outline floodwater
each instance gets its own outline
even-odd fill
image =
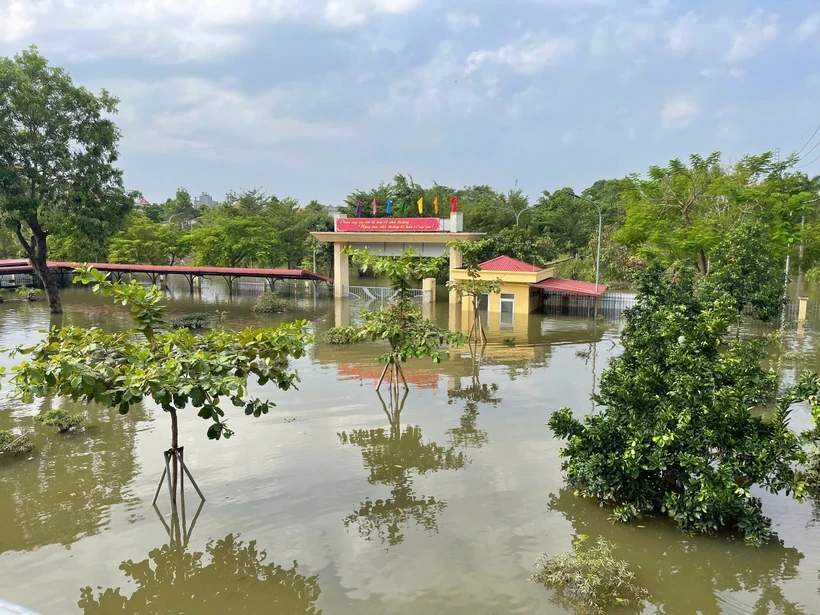
[[[180,431],[187,463],[208,501],[202,506],[187,482],[184,517],[173,519],[165,489],[155,510],[151,504],[169,440],[169,419],[154,407],[134,408],[129,415],[50,399],[28,406],[7,399],[0,410],[0,427],[33,429],[37,451],[22,458],[0,460],[0,597],[45,615],[129,613],[140,614],[457,614],[472,615],[565,613],[546,588],[527,582],[539,552],[566,552],[577,534],[609,538],[652,596],[644,613],[819,613],[820,511],[812,502],[762,494],[764,512],[772,518],[777,540],[762,548],[750,547],[734,536],[685,536],[661,516],[626,525],[610,523],[607,510],[577,498],[563,486],[558,453],[561,445],[545,424],[553,410],[568,405],[579,415],[592,410],[589,396],[608,360],[617,352],[619,321],[535,315],[510,321],[489,318],[490,343],[479,367],[465,349],[439,365],[420,361],[405,368],[412,387],[400,411],[376,396],[379,346],[332,347],[319,343],[296,365],[302,378],[297,392],[255,387],[278,404],[269,415],[256,419],[237,412],[230,423],[236,434],[230,441],[207,440],[207,424],[192,411],[181,413]],[[298,293],[296,310],[285,317],[252,315],[253,293],[230,298],[222,287],[205,287],[201,298],[189,299],[180,288],[168,301],[170,313],[229,309],[228,325],[269,324],[296,317],[309,319],[317,332],[356,318],[357,306]],[[51,321],[43,303],[0,305],[0,345],[10,347],[35,341]],[[65,323],[114,328],[128,326],[127,313],[81,289],[64,291]],[[820,365],[817,333],[810,324],[803,332],[789,330],[784,345],[794,352],[780,365],[787,379]],[[37,413],[57,405],[86,412],[88,427],[82,432],[59,436],[32,420]],[[439,322],[460,326],[443,303],[434,314]],[[802,409],[793,418],[797,430],[809,424]],[[764,335],[771,329],[755,325],[744,334]]]

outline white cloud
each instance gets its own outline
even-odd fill
[[[694,11],[690,11],[686,15],[679,17],[669,29],[666,35],[669,48],[676,53],[687,53],[692,46],[693,40],[695,38],[700,19]]]
[[[534,74],[555,63],[562,57],[570,53],[574,48],[574,40],[568,37],[544,38],[536,41],[528,34],[517,42],[506,45],[496,50],[481,50],[473,52],[468,56],[466,73],[472,73],[486,63],[498,64],[507,66],[515,72],[525,74]]]
[[[681,128],[689,125],[698,117],[700,110],[698,104],[686,97],[678,96],[666,100],[663,107],[660,112],[660,120],[663,127],[669,129]]]
[[[795,32],[795,33],[799,41],[805,41],[811,38],[820,31],[820,12],[818,12],[808,16],[800,23]]]
[[[700,75],[709,79],[715,79],[728,77],[740,81],[744,79],[747,74],[746,70],[735,67],[728,68],[714,67],[708,67],[700,71]]]
[[[779,30],[778,21],[778,16],[774,14],[765,15],[761,9],[757,9],[750,16],[743,20],[741,28],[732,34],[732,45],[723,58],[727,61],[731,62],[748,59],[758,54],[768,42],[776,36]]]
[[[480,17],[475,14],[466,14],[450,12],[446,15],[445,20],[448,26],[452,31],[457,33],[472,28],[476,28],[480,27],[481,23]]]
[[[39,16],[47,10],[49,2],[45,0],[41,1],[29,0],[0,0],[0,43],[15,43],[22,40],[35,28]]]
[[[230,81],[215,81],[197,78],[172,78],[149,83],[130,80],[109,85],[121,98],[124,112],[120,117],[120,123],[126,137],[130,137],[132,146],[150,149],[216,151],[225,148],[240,150],[263,150],[285,142],[302,141],[338,141],[355,137],[353,128],[343,123],[305,120],[299,117],[307,105],[308,92],[270,90],[251,95],[237,90]]]
[[[101,55],[115,49],[154,54],[172,52],[177,59],[200,58],[216,55],[225,50],[240,46],[246,41],[240,27],[291,19],[320,20],[332,26],[342,28],[361,24],[378,15],[397,15],[409,12],[420,6],[423,0],[231,0],[123,0],[102,3],[96,0],[7,0],[0,0],[0,41],[17,41],[40,29],[48,32],[50,42],[61,32],[71,33],[71,47],[65,51],[80,57]],[[95,33],[102,41],[91,41],[77,37],[80,32]]]
[[[577,139],[577,131],[574,129],[568,129],[563,132],[560,137],[562,145],[566,146],[570,144]]]

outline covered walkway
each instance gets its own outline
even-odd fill
[[[137,264],[94,263],[90,265],[101,271],[113,274],[119,280],[124,274],[146,274],[155,285],[160,276],[175,275],[182,275],[189,283],[190,290],[193,295],[196,280],[207,277],[222,277],[227,283],[230,290],[234,280],[240,278],[255,278],[264,279],[273,291],[276,281],[295,280],[304,280],[316,283],[322,282],[331,284],[330,278],[306,270],[286,269],[208,267],[171,266]],[[29,261],[25,259],[0,260],[0,275],[21,274],[33,274],[34,270]],[[48,261],[48,267],[52,272],[62,275],[70,273],[78,264],[60,261]]]

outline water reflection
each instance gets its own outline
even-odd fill
[[[470,345],[472,367],[469,385],[463,386],[461,377],[456,377],[454,387],[448,390],[448,404],[453,404],[460,401],[465,401],[465,407],[458,426],[447,431],[452,446],[458,448],[479,448],[489,441],[489,437],[486,431],[478,429],[477,422],[479,414],[479,404],[491,404],[495,407],[502,400],[497,395],[498,385],[494,383],[489,385],[480,383],[480,371],[484,348],[477,345]]]
[[[464,468],[468,461],[464,453],[456,451],[455,445],[445,448],[434,442],[423,442],[421,427],[417,426],[401,426],[400,416],[407,398],[406,394],[399,400],[391,399],[389,404],[376,392],[389,422],[389,429],[356,430],[338,434],[341,443],[360,447],[365,468],[369,469],[368,483],[375,485],[389,485],[391,489],[390,498],[373,500],[367,497],[344,521],[346,528],[356,524],[362,537],[369,540],[375,535],[383,545],[395,546],[404,541],[404,529],[411,520],[430,533],[438,533],[437,518],[447,505],[445,501],[431,496],[417,495],[413,488],[413,476],[420,476],[443,470],[456,470]]]
[[[755,592],[753,613],[762,615],[768,613],[796,614],[803,613],[802,607],[786,599],[779,584],[796,576],[803,554],[796,549],[774,541],[762,547],[752,547],[723,535],[716,537],[701,536],[685,537],[666,518],[646,519],[640,524],[624,525],[611,523],[608,518],[609,510],[589,500],[575,497],[570,489],[564,487],[557,495],[551,494],[549,508],[559,512],[572,524],[576,536],[583,534],[593,539],[602,536],[617,546],[616,555],[629,563],[636,576],[636,581],[648,590],[658,613],[670,614],[697,613],[705,615],[718,615],[722,613],[748,611],[748,607],[741,604],[742,597],[733,595],[739,592]]]
[[[137,500],[127,488],[140,471],[135,456],[136,426],[144,411],[135,407],[134,416],[122,417],[95,405],[80,405],[64,402],[61,406],[72,412],[84,411],[88,427],[75,433],[55,435],[47,428],[35,428],[34,439],[36,450],[25,460],[2,460],[3,470],[0,474],[0,518],[4,519],[4,529],[0,534],[0,552],[31,550],[51,544],[69,545],[82,537],[96,534],[108,524],[110,507],[122,503],[136,505]],[[0,428],[17,428],[32,429],[32,416],[15,416],[3,411],[0,415]],[[52,408],[52,400],[46,397],[38,410],[44,412]]]
[[[256,541],[245,542],[231,533],[219,540],[209,540],[203,553],[188,551],[185,530],[172,530],[171,542],[149,552],[148,558],[140,562],[124,561],[119,567],[135,589],[126,597],[120,587],[95,592],[91,587],[81,588],[78,605],[86,615],[106,615],[112,613],[130,613],[142,615],[162,615],[246,613],[284,613],[295,615],[322,615],[315,605],[321,592],[317,575],[307,576],[299,573],[296,560],[288,569],[267,560],[267,552],[258,549]],[[180,528],[179,520],[174,516],[171,527]]]

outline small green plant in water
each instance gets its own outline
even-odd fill
[[[514,337],[507,337],[509,338],[504,338],[502,341],[505,346],[510,347],[515,347],[516,345],[516,338]]]
[[[19,434],[6,430],[0,430],[0,455],[13,456],[27,453],[33,450],[34,446],[26,433]]]
[[[174,329],[178,329],[185,328],[191,330],[201,330],[213,328],[223,323],[226,317],[227,312],[217,312],[213,313],[189,313],[170,320],[168,324],[169,328]]]
[[[34,417],[37,421],[48,427],[56,427],[59,433],[65,433],[84,424],[84,417],[81,413],[72,414],[63,409],[53,409]]]
[[[630,571],[627,562],[613,557],[614,546],[600,536],[593,545],[588,543],[586,535],[580,535],[573,543],[573,551],[552,556],[545,553],[540,556],[536,564],[538,570],[531,580],[555,590],[554,602],[565,608],[571,609],[580,614],[602,614],[612,607],[625,606],[641,606],[648,596],[649,592],[635,583],[635,574]]]
[[[267,291],[259,297],[256,304],[252,307],[252,311],[256,313],[283,313],[289,311],[289,303],[285,300],[269,291]]]
[[[40,300],[44,294],[42,289],[25,287],[26,286],[21,286],[16,289],[15,293],[18,299],[24,301],[35,302]]]

